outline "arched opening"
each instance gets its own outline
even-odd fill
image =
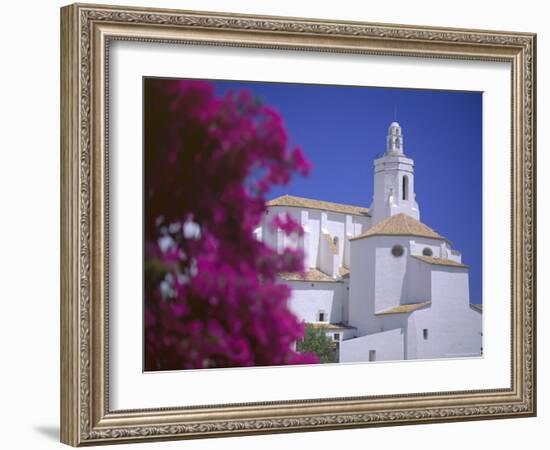
[[[408,200],[409,194],[408,190],[409,190],[408,176],[404,175],[402,181],[402,199],[404,200]]]

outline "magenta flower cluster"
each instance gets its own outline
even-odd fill
[[[287,248],[280,254],[257,240],[252,233],[266,213],[265,196],[273,185],[286,185],[294,173],[306,176],[311,168],[300,148],[291,149],[280,113],[256,100],[248,91],[230,92],[223,96],[216,96],[213,85],[207,82],[179,80],[147,79],[144,86],[145,104],[145,315],[145,370],[163,370],[318,363],[316,355],[294,351],[294,343],[303,337],[304,326],[291,312],[288,305],[290,289],[276,280],[279,272],[303,271],[303,252]],[[289,216],[275,217],[274,225],[289,235],[303,233],[301,227]]]

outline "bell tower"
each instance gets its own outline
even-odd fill
[[[404,213],[420,221],[419,209],[415,198],[414,183],[414,161],[406,156],[404,152],[403,137],[401,126],[396,122],[392,122],[389,127],[386,142],[386,152],[374,161],[374,190],[373,201],[370,208],[373,225],[390,216],[400,213]]]

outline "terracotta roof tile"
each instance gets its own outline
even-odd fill
[[[412,257],[429,264],[435,265],[448,266],[453,267],[468,268],[469,266],[449,259],[445,259],[428,256],[412,255]]]
[[[406,304],[399,305],[380,312],[376,312],[375,315],[385,315],[392,314],[409,313],[417,310],[424,307],[431,305],[431,301],[426,301],[426,302]]]
[[[356,240],[372,236],[381,235],[406,235],[447,240],[426,225],[406,214],[401,213],[389,217],[376,224],[363,233],[349,240]]]
[[[266,202],[267,206],[283,206],[316,209],[345,214],[363,216],[370,216],[368,208],[358,206],[336,203],[288,195],[284,195]]]
[[[311,325],[315,328],[317,328],[331,330],[337,330],[356,329],[356,327],[351,326],[338,323],[327,323],[317,322],[308,323]]]
[[[285,281],[298,281],[321,282],[335,282],[339,281],[331,277],[318,269],[312,268],[307,270],[304,274],[297,272],[283,272],[278,275]]]
[[[342,267],[339,268],[339,275],[343,278],[349,278],[350,274],[350,269],[342,266]]]

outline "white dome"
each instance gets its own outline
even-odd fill
[[[398,122],[393,122],[391,123],[389,128],[400,128],[400,126]]]

